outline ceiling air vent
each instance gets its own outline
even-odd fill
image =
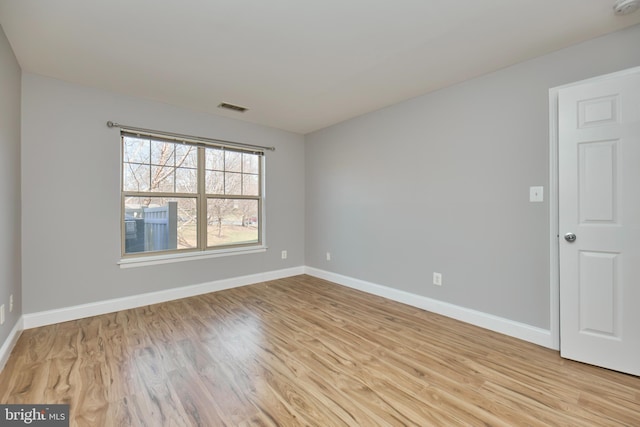
[[[230,110],[243,113],[247,111],[249,109],[247,108],[232,104],[223,102],[218,105],[218,108],[221,108]]]

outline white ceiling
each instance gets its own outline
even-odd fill
[[[329,125],[591,38],[640,22],[640,12],[620,17],[613,14],[611,0],[173,0],[0,0],[0,22],[24,71],[96,87],[305,134]],[[216,108],[222,101],[250,108],[246,113],[229,112]]]

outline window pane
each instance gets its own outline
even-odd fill
[[[259,162],[260,156],[251,154],[246,154],[246,152],[243,156],[243,173],[259,174]]]
[[[259,184],[258,175],[243,174],[243,195],[255,196],[259,196]]]
[[[176,166],[180,167],[193,168],[197,168],[197,147],[191,145],[183,144],[176,144],[175,146]]]
[[[155,141],[151,141],[151,164],[158,165],[167,165],[174,166],[175,158],[174,154],[175,152],[175,143],[163,142]]]
[[[230,172],[242,172],[242,153],[231,151],[225,151],[225,171]]]
[[[224,173],[215,171],[207,171],[205,176],[206,184],[206,192],[209,194],[224,194]]]
[[[128,137],[123,137],[123,161],[126,163],[143,163],[148,164],[150,157],[150,141],[147,139],[143,139]]]
[[[224,171],[224,151],[219,149],[206,148],[205,155],[206,170],[211,170]]]
[[[174,188],[175,168],[166,166],[151,166],[151,187],[150,191],[157,192],[173,192],[176,190]]]
[[[175,179],[176,183],[176,191],[184,193],[197,193],[197,169],[177,168],[176,171],[176,175]]]
[[[225,173],[225,193],[223,194],[230,195],[242,195],[242,174],[238,173]]]
[[[125,254],[161,251],[197,248],[197,219],[196,198],[129,197],[128,197],[125,200],[124,230],[125,234]]]
[[[150,167],[146,165],[134,163],[123,163],[123,191],[149,191],[150,187]]]
[[[207,246],[235,245],[259,242],[258,209],[258,200],[231,199],[208,199],[207,204]]]

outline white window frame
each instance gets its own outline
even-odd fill
[[[263,150],[232,146],[193,139],[153,133],[132,132],[122,129],[120,136],[121,157],[120,162],[120,172],[121,182],[120,186],[121,200],[120,214],[121,234],[121,258],[119,263],[122,268],[134,266],[149,265],[251,253],[266,251],[265,238],[265,158]],[[154,251],[126,252],[125,207],[125,200],[129,197],[184,198],[195,198],[197,213],[197,242],[194,248],[170,249]],[[124,147],[126,137],[133,137],[174,144],[187,144],[197,148],[197,192],[191,193],[148,191],[135,191],[125,190],[124,170],[125,166]],[[209,246],[207,240],[207,202],[214,199],[247,200],[254,200],[258,203],[257,212],[257,237],[256,241]],[[258,159],[258,172],[257,195],[231,194],[225,194],[226,189],[219,193],[207,193],[205,182],[206,165],[205,160],[205,152],[208,148],[225,152],[230,151],[247,154],[256,155]],[[241,171],[242,177],[257,174]],[[225,164],[223,172],[227,172]],[[149,158],[150,166],[153,162]]]

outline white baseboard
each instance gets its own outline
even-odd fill
[[[24,328],[23,317],[20,317],[10,332],[9,335],[0,348],[0,372],[2,371],[9,358],[10,355],[22,332]]]
[[[553,342],[551,331],[437,300],[369,282],[310,267],[301,266],[286,269],[226,279],[166,290],[40,312],[24,314],[0,349],[0,366],[5,363],[22,330],[62,322],[188,297],[302,274],[307,274],[345,286],[383,297],[455,319],[552,349],[557,349]]]
[[[24,314],[24,329],[28,329],[87,317],[169,301],[232,288],[303,274],[305,267],[301,266],[285,269],[237,277],[210,282],[149,293],[79,305],[34,313]]]
[[[309,275],[323,279],[345,286],[389,299],[462,321],[477,326],[549,348],[557,350],[553,342],[551,331],[470,309],[392,288],[310,267],[305,267],[305,273]]]

